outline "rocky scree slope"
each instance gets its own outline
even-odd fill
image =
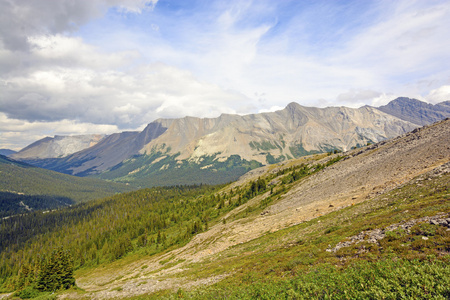
[[[196,282],[178,275],[192,263],[210,261],[218,258],[230,247],[251,241],[269,232],[274,232],[315,218],[370,199],[381,199],[383,195],[395,189],[406,185],[419,176],[441,176],[448,173],[450,162],[450,119],[418,129],[399,137],[363,148],[346,152],[344,159],[304,179],[286,186],[281,182],[281,178],[273,178],[271,183],[275,194],[278,190],[286,190],[277,199],[260,213],[241,216],[247,208],[258,207],[263,200],[270,196],[270,191],[258,196],[224,216],[225,221],[217,223],[207,231],[197,235],[185,246],[164,254],[140,260],[121,267],[120,272],[87,273],[77,279],[77,284],[88,292],[94,298],[104,298],[119,297],[125,293],[130,296],[156,291],[160,289],[196,286]],[[309,157],[256,169],[239,181],[227,187],[224,191],[239,186],[244,186],[250,181],[276,174],[278,170],[297,164],[308,164],[313,165],[333,159],[333,155],[325,157],[318,161],[314,158]],[[163,262],[175,258],[179,262],[172,267],[162,267]],[[210,284],[222,279],[223,276],[197,282],[199,284]],[[143,266],[153,271],[146,275],[143,271]],[[123,288],[123,292],[117,290],[117,286]]]

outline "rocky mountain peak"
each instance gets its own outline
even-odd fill
[[[428,124],[433,123],[446,118],[450,116],[450,106],[448,105],[448,101],[436,104],[435,105],[418,100],[405,97],[399,97],[385,105],[377,108],[379,110],[392,115],[403,120],[422,126]]]

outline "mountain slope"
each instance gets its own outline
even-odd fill
[[[251,169],[261,166],[280,162],[310,154],[327,152],[336,150],[343,151],[388,139],[405,133],[423,124],[442,119],[450,114],[449,101],[434,105],[408,98],[398,98],[385,106],[374,108],[366,106],[357,109],[342,107],[314,108],[292,103],[282,110],[274,112],[248,115],[222,115],[217,118],[202,118],[188,117],[177,119],[159,119],[151,123],[141,132],[122,132],[105,137],[93,146],[61,158],[34,159],[30,156],[20,158],[34,165],[68,174],[80,176],[92,176],[130,184],[140,187],[164,185],[206,183],[215,184],[233,181]],[[32,145],[21,151],[23,155],[27,153],[37,153],[39,149]]]
[[[89,135],[65,136],[56,136],[53,138],[47,137],[35,142],[21,150],[11,155],[11,158],[16,159],[40,159],[64,157],[92,146],[96,144],[104,138],[104,135],[96,134],[91,134]]]
[[[169,294],[172,299],[184,294],[172,295],[172,291],[217,283],[210,289],[191,292],[206,299],[221,298],[228,294],[234,299],[257,298],[275,290],[280,295],[311,292],[303,284],[308,283],[315,293],[324,290],[331,294],[341,295],[344,291],[333,290],[340,283],[328,280],[350,276],[347,288],[357,293],[354,298],[364,298],[363,292],[375,286],[381,298],[385,296],[388,275],[380,270],[400,270],[406,273],[391,279],[388,290],[394,293],[399,288],[414,298],[433,291],[442,296],[448,294],[448,250],[450,246],[450,235],[447,229],[450,207],[450,120],[448,119],[395,138],[341,154],[308,156],[253,170],[238,181],[210,194],[199,195],[177,191],[180,187],[169,189],[171,196],[165,199],[163,189],[142,190],[47,215],[38,216],[45,225],[47,218],[77,224],[75,229],[68,225],[49,227],[49,233],[35,238],[33,244],[28,244],[34,251],[3,252],[1,257],[6,269],[12,261],[32,261],[31,253],[38,253],[38,243],[49,245],[49,241],[60,240],[62,245],[69,245],[75,259],[77,284],[85,293],[73,292],[72,298],[122,298],[152,292],[157,299]],[[420,291],[409,288],[418,285],[403,282],[401,278],[420,278]],[[11,221],[2,228],[10,228],[12,235],[21,234]],[[322,274],[317,284],[307,274]],[[289,290],[276,289],[276,286],[289,287]],[[18,224],[27,224],[23,217]],[[334,252],[337,245],[344,246]],[[378,285],[379,278],[385,285]],[[360,270],[371,270],[368,274]]]
[[[449,117],[450,117],[450,101],[442,102],[434,105],[420,101],[416,99],[412,99],[403,97],[400,97],[390,102],[386,105],[376,108],[386,113],[392,115],[401,119],[421,126],[433,123]]]
[[[123,161],[139,153],[144,145],[164,132],[165,128],[161,127],[160,124],[155,124],[151,123],[141,132],[125,132],[112,134],[104,138],[98,143],[91,147],[63,158],[43,159],[32,159],[28,158],[23,160],[34,165],[59,172],[81,176],[99,173],[113,167]]]
[[[364,145],[368,142],[376,142],[402,134],[416,127],[367,107],[356,109],[341,107],[331,107],[323,108],[303,107],[296,103],[291,103],[284,109],[276,112],[242,116],[234,115],[224,115],[214,119],[204,119],[188,117],[174,120],[156,120],[168,129],[165,133],[145,146],[141,153],[148,153],[164,144],[171,147],[169,154],[180,153],[179,160],[188,159],[197,159],[205,155],[220,153],[218,159],[236,155],[249,161],[254,160],[266,164],[268,152],[274,157],[300,157],[303,150],[306,154],[312,151],[325,152],[329,150],[339,149],[345,151],[356,146]]]
[[[307,158],[254,170],[239,181],[224,189],[222,196],[236,190],[245,191],[253,180],[264,177],[272,189],[254,198],[226,214],[206,232],[197,235],[185,246],[156,257],[144,258],[121,266],[123,277],[116,273],[111,277],[112,270],[117,270],[117,266],[85,273],[78,278],[78,284],[96,296],[108,298],[145,293],[154,293],[161,289],[170,288],[174,289],[212,283],[226,279],[221,288],[250,284],[272,274],[284,277],[286,269],[309,270],[311,264],[317,261],[333,261],[338,265],[342,254],[351,259],[357,250],[361,257],[366,252],[370,260],[368,246],[356,246],[356,250],[346,248],[337,254],[326,252],[326,248],[364,230],[384,227],[403,221],[444,212],[443,218],[449,218],[450,146],[450,119],[407,134],[401,137],[345,153],[344,159],[310,176],[291,181],[292,168],[305,163],[314,166],[317,162]],[[433,249],[433,241],[429,246],[409,244],[403,249],[413,257],[421,257],[427,253],[439,253],[440,246]],[[380,257],[389,257],[389,251],[375,248],[374,253]],[[436,235],[445,248],[449,246],[448,236]],[[395,253],[400,258],[405,257],[399,244]],[[110,288],[104,292],[95,293],[104,283]],[[332,234],[330,239],[323,235],[337,230],[341,236]],[[318,163],[325,163],[335,156],[326,156]],[[420,237],[409,237],[415,240],[424,240]],[[153,271],[146,274],[144,267]],[[188,281],[177,280],[183,276]],[[280,261],[286,261],[286,265],[280,265]]]
[[[121,184],[113,183],[91,178],[81,178],[63,174],[48,170],[39,168],[20,162],[16,161],[0,155],[0,191],[26,195],[56,197],[69,199],[73,202],[82,202],[115,194],[121,192],[130,191],[134,189]]]
[[[12,154],[16,153],[16,151],[8,149],[0,149],[0,155],[9,156]]]
[[[233,180],[255,166],[274,163],[310,154],[338,150],[346,151],[353,147],[358,147],[402,134],[415,128],[413,124],[395,118],[368,107],[354,109],[342,107],[318,108],[303,107],[295,103],[291,103],[283,110],[277,112],[243,116],[225,115],[212,119],[205,119],[189,117],[172,120],[158,120],[151,124],[159,124],[167,130],[157,138],[148,143],[140,152],[142,156],[134,157],[99,175],[102,178],[144,185],[150,183],[157,185],[167,183],[177,184],[190,183],[186,180],[196,178],[196,183],[221,183]]]
[[[301,106],[292,102],[285,109],[275,112],[242,116],[236,115],[222,115],[217,118],[202,118],[187,117],[179,119],[160,119],[150,123],[142,133],[130,132],[108,136],[92,147],[63,158],[24,160],[38,166],[77,176],[94,175],[104,179],[115,180],[139,186],[203,183],[216,184],[234,180],[252,168],[310,154],[338,150],[344,151],[397,136],[414,129],[416,125],[398,119],[370,107],[356,109],[341,107],[315,108]]]

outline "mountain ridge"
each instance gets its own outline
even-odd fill
[[[32,159],[27,158],[23,160],[35,165],[68,174],[80,176],[97,176],[101,178],[146,186],[165,184],[183,184],[183,178],[194,172],[197,183],[220,183],[235,179],[253,167],[280,162],[310,154],[332,151],[344,151],[401,135],[420,126],[408,121],[407,113],[403,113],[400,118],[384,112],[378,108],[365,106],[359,108],[335,107],[320,108],[303,106],[292,101],[283,110],[257,114],[242,115],[223,114],[216,118],[201,118],[188,116],[176,119],[158,119],[148,124],[142,132],[128,132],[116,133],[105,137],[93,146],[61,158]],[[406,98],[398,98],[390,103],[400,103],[404,106],[411,102],[411,109],[405,111],[410,113],[422,101]],[[184,169],[186,174],[171,182],[175,170]],[[434,106],[444,111],[440,116],[444,118],[447,101]],[[235,173],[236,167],[241,168]],[[211,182],[212,176],[216,178]]]
[[[46,137],[33,143],[19,151],[9,156],[14,159],[21,159],[25,158],[29,159],[40,158],[38,159],[53,158],[59,158],[64,157],[91,147],[100,142],[105,136],[101,134],[88,134],[86,135],[81,135],[65,136],[57,135],[52,138],[50,137]]]
[[[450,146],[450,118],[440,122],[413,130],[398,137],[342,153],[324,153],[291,160],[253,170],[236,182],[216,188],[182,186],[150,189],[119,195],[47,214],[35,215],[45,226],[39,236],[27,228],[26,235],[9,218],[5,225],[12,237],[5,241],[5,247],[20,237],[23,242],[17,251],[3,252],[3,265],[10,265],[20,258],[29,260],[51,250],[51,242],[56,239],[70,251],[75,261],[77,285],[83,292],[72,290],[58,292],[72,298],[102,299],[109,298],[140,297],[149,294],[150,299],[175,298],[186,293],[193,298],[217,299],[233,293],[232,299],[253,299],[270,292],[270,300],[280,295],[292,296],[293,292],[277,286],[296,280],[292,290],[313,297],[325,287],[330,294],[348,296],[339,286],[348,281],[334,278],[348,272],[363,280],[349,285],[348,291],[357,292],[353,298],[364,298],[366,286],[379,287],[378,295],[385,295],[387,274],[412,261],[424,270],[416,273],[409,263],[403,270],[411,274],[412,282],[424,277],[424,282],[441,283],[449,271],[447,254],[449,231]],[[406,276],[402,273],[390,279],[393,288],[399,287],[409,295],[418,291],[415,284],[403,284]],[[318,281],[311,281],[301,288],[305,278],[302,274],[318,274],[326,281],[335,280],[328,286],[316,287]],[[436,295],[447,295],[449,290],[447,278]],[[425,286],[417,298],[425,298],[434,286]],[[20,277],[20,266],[16,263],[9,277]],[[428,267],[428,263],[441,267],[438,274]],[[21,224],[32,222],[33,218],[22,216]],[[207,290],[204,298],[195,293]],[[205,194],[197,194],[194,190],[202,188]],[[61,226],[50,226],[53,219]],[[33,236],[33,242],[27,243],[28,236]],[[355,268],[355,263],[363,263],[360,268]],[[366,268],[374,268],[368,275]],[[376,278],[367,284],[367,278]]]
[[[386,105],[378,107],[379,110],[415,124],[422,126],[439,121],[446,118],[450,117],[450,101],[446,101],[439,103],[433,105],[433,104],[426,103],[419,100],[405,97],[399,97]]]
[[[21,161],[17,161],[5,156],[0,155],[0,192],[11,193],[28,196],[37,196],[56,197],[69,199],[75,203],[83,202],[98,198],[109,196],[119,192],[131,191],[134,188],[116,183],[108,182],[93,178],[81,178],[64,174],[34,166]]]

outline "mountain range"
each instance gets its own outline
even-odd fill
[[[341,153],[326,153],[306,156],[254,169],[230,184],[212,187],[203,185],[190,186],[158,187],[120,194],[45,213],[24,214],[0,219],[0,287],[12,297],[56,297],[78,299],[313,299],[331,298],[344,299],[388,298],[445,299],[450,295],[450,270],[448,266],[448,251],[450,243],[450,118],[414,130],[397,137]],[[71,254],[76,288],[60,290],[42,287],[46,272],[41,266],[53,264],[52,254],[57,246]],[[48,282],[60,279],[56,274]]]
[[[296,103],[290,103],[285,109],[274,112],[246,115],[236,115],[224,114],[216,118],[205,118],[187,117],[176,119],[159,119],[152,122],[141,132],[123,132],[105,136],[97,135],[46,138],[36,142],[9,157],[41,167],[76,176],[92,176],[127,183],[138,186],[146,186],[203,183],[214,184],[233,181],[251,169],[311,154],[334,151],[345,151],[401,135],[418,127],[450,116],[450,102],[446,101],[435,105],[428,104],[415,99],[398,98],[387,105],[376,108],[368,106],[359,108],[335,107],[319,108],[302,106]]]

